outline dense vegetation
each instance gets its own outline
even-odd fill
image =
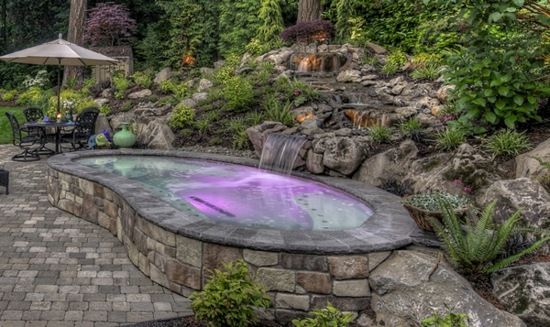
[[[446,79],[457,87],[446,111],[456,117],[443,137],[455,135],[470,135],[502,127],[514,128],[519,124],[540,120],[539,102],[550,94],[548,73],[549,67],[548,41],[550,21],[548,0],[484,0],[475,2],[462,0],[309,0],[215,1],[207,0],[133,1],[123,0],[113,1],[110,6],[98,1],[89,0],[84,40],[91,45],[115,45],[127,43],[133,46],[136,68],[140,74],[151,75],[163,67],[170,66],[175,70],[173,84],[180,85],[177,98],[190,91],[180,83],[188,77],[198,76],[198,67],[210,66],[219,59],[239,58],[246,51],[255,55],[294,42],[312,42],[349,43],[360,46],[372,41],[390,49],[390,55],[381,72],[392,75],[405,64],[418,68],[411,72],[411,78],[438,78],[441,67],[446,67]],[[0,50],[5,53],[55,38],[57,32],[67,32],[70,0],[41,1],[7,0],[5,28],[0,30]],[[257,105],[285,108],[287,104],[253,90],[259,81],[238,75],[233,76],[226,70],[218,82],[222,87],[217,99],[223,102],[223,109],[238,112]],[[0,85],[3,95],[14,90],[20,93],[32,92],[23,82],[46,68],[51,85],[55,82],[53,68],[0,62]],[[298,10],[306,2],[321,2],[324,10],[319,20],[296,22]],[[114,80],[118,99],[134,81],[130,79],[119,78]],[[47,103],[47,95],[26,94]],[[93,81],[71,83],[90,87]],[[26,10],[32,6],[32,14]]]

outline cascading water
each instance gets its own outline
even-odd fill
[[[277,133],[273,133],[268,135],[263,147],[259,165],[259,169],[265,169],[280,172],[286,174],[290,174],[293,168],[294,163],[300,150],[307,140],[304,136],[286,135]]]

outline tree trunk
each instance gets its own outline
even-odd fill
[[[2,0],[1,18],[1,22],[0,37],[2,41],[2,46],[1,44],[0,50],[1,48],[3,53],[5,51],[9,48],[7,42],[7,31],[6,33],[7,27],[7,2],[6,0]]]
[[[308,22],[316,20],[321,19],[322,7],[321,0],[300,0],[299,2],[297,23],[304,22]]]
[[[81,46],[83,43],[83,35],[86,11],[87,7],[87,0],[71,0],[70,14],[69,19],[69,26],[67,38],[68,41]],[[77,78],[81,83],[83,78],[83,69],[75,66],[66,66],[64,72],[63,81],[62,85],[66,85],[68,78]]]

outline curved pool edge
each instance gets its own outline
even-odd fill
[[[246,228],[188,217],[143,188],[140,183],[111,174],[106,174],[74,162],[77,158],[93,156],[136,155],[166,156],[226,162],[256,167],[256,160],[198,153],[172,151],[122,149],[85,151],[57,155],[48,159],[48,199],[52,205],[105,228],[119,239],[127,247],[129,260],[153,281],[185,297],[202,288],[209,278],[211,271],[238,259],[244,260],[254,272],[257,280],[265,286],[272,300],[270,312],[275,320],[286,323],[315,309],[323,308],[329,302],[340,310],[359,313],[370,310],[371,292],[368,277],[373,269],[391,255],[392,251],[413,244],[419,230],[400,203],[399,197],[360,182],[350,180],[301,174],[296,175],[324,183],[352,194],[366,201],[375,213],[361,227],[351,230],[329,231],[286,231]]]
[[[209,242],[258,250],[334,254],[344,253],[349,254],[391,250],[403,247],[412,243],[411,234],[416,230],[416,226],[400,202],[400,198],[389,193],[361,182],[345,179],[297,173],[293,175],[317,181],[344,191],[364,201],[373,209],[374,213],[365,223],[356,229],[335,231],[285,231],[262,229],[255,229],[197,219],[185,215],[144,188],[137,182],[115,175],[102,173],[74,162],[78,158],[96,156],[133,155],[162,156],[217,161],[256,167],[258,161],[250,159],[200,153],[163,150],[122,150],[105,150],[68,153],[51,157],[48,161],[48,166],[52,170],[94,182],[107,187],[118,195],[123,197],[134,210],[150,222],[176,234]],[[139,193],[134,191],[140,187]]]

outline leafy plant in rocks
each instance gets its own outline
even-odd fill
[[[136,71],[131,77],[134,83],[140,87],[146,89],[150,88],[153,84],[153,80],[151,76],[143,72],[139,71]]]
[[[233,263],[225,264],[222,270],[218,269],[210,271],[211,277],[202,290],[198,292],[193,292],[189,298],[192,302],[191,306],[195,313],[195,317],[212,327],[224,326],[235,327],[245,327],[254,323],[256,317],[254,310],[257,308],[267,308],[270,303],[270,299],[264,287],[254,279],[253,275],[250,274],[248,266],[243,260],[238,260]]]
[[[114,95],[116,99],[123,99],[125,96],[125,92],[132,87],[132,82],[121,73],[117,73],[119,74],[114,74],[113,79],[113,83],[116,89]]]
[[[269,95],[264,101],[263,105],[264,115],[265,119],[272,121],[280,122],[287,126],[290,126],[295,122],[291,112],[292,104],[289,100],[284,103],[275,95]]]
[[[349,313],[344,313],[330,304],[329,302],[325,308],[317,309],[310,312],[315,317],[309,318],[297,319],[293,319],[292,322],[295,327],[347,327],[353,319],[353,314]]]
[[[370,132],[371,133],[369,133],[373,141],[379,143],[389,142],[390,141],[393,134],[391,129],[385,126],[379,125],[375,125],[369,128]]]
[[[242,76],[236,75],[225,81],[222,87],[221,94],[223,101],[224,110],[236,112],[244,112],[255,103],[255,98],[254,87],[250,80]]]
[[[513,156],[517,155],[529,149],[531,146],[525,134],[512,130],[506,129],[508,130],[497,132],[489,136],[484,140],[484,144],[487,150],[495,156],[504,156],[508,155]]]
[[[446,127],[448,128],[441,130],[436,133],[436,139],[437,147],[442,150],[447,151],[452,150],[456,148],[466,140],[466,132],[464,129],[451,126]]]
[[[443,242],[443,247],[450,258],[466,275],[474,275],[490,273],[508,266],[525,255],[532,253],[538,249],[546,242],[550,240],[550,236],[544,236],[523,250],[505,257],[500,257],[509,240],[514,234],[529,232],[534,230],[519,226],[521,218],[520,214],[521,210],[518,210],[501,223],[494,222],[495,208],[497,201],[493,201],[482,210],[478,215],[473,212],[462,219],[456,213],[447,201],[441,200],[438,205],[443,213],[442,221],[430,218],[430,222],[433,227],[438,238]]]
[[[436,310],[431,316],[426,318],[421,321],[421,326],[424,327],[468,327],[467,322],[469,318],[468,314],[464,313],[456,313],[452,311],[448,312],[446,315],[442,315]]]
[[[183,128],[187,127],[191,125],[194,119],[196,114],[196,110],[180,102],[174,109],[169,125],[174,128]]]
[[[421,140],[421,136],[422,124],[420,120],[416,117],[412,117],[407,120],[408,121],[402,122],[399,126],[400,131],[404,136],[405,137],[411,139],[417,142]]]
[[[392,75],[396,73],[407,63],[408,59],[405,53],[400,50],[395,50],[390,53],[386,60],[386,61],[382,67],[381,71],[386,75]]]

